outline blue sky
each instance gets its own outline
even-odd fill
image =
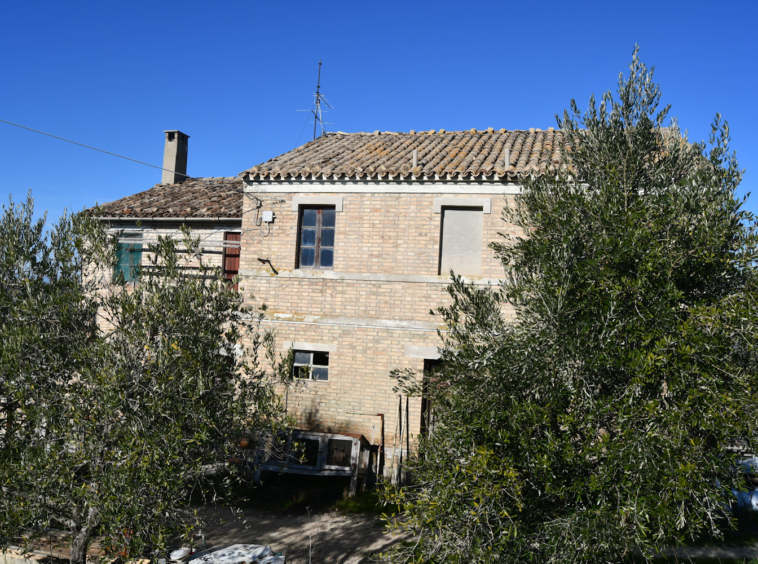
[[[758,136],[750,133],[758,122],[757,84],[758,56],[754,35],[758,17],[758,1],[710,2],[639,1],[634,3],[588,1],[494,2],[194,2],[39,2],[3,2],[0,13],[0,118],[158,165],[162,163],[163,129],[179,129],[190,135],[188,174],[195,176],[229,176],[289,150],[311,138],[304,110],[311,106],[319,58],[323,60],[322,89],[334,109],[325,116],[332,130],[348,131],[550,127],[573,97],[582,109],[591,95],[615,88],[618,72],[626,70],[634,44],[639,43],[642,61],[654,68],[666,102],[692,140],[706,139],[716,111],[728,119],[737,156],[746,173],[741,192],[754,191],[758,174]],[[41,136],[0,122],[0,192],[20,201],[31,188],[39,211],[46,209],[54,219],[66,208],[77,210],[147,189],[160,180],[160,171]],[[758,212],[758,195],[750,199],[747,208]]]

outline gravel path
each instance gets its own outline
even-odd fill
[[[371,562],[370,555],[381,552],[404,538],[386,533],[380,520],[375,516],[356,515],[334,512],[310,515],[297,513],[276,513],[257,510],[246,510],[242,517],[247,523],[240,522],[229,513],[205,510],[211,524],[204,531],[208,546],[217,547],[240,543],[269,545],[276,552],[283,553],[287,558],[287,564],[354,564]],[[219,518],[225,519],[224,523],[218,523]]]

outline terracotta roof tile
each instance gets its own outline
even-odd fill
[[[357,133],[329,133],[302,146],[241,173],[240,177],[253,180],[303,179],[316,177],[374,179],[448,178],[458,180],[481,177],[515,180],[521,175],[533,173],[539,174],[560,163],[561,131],[519,130],[509,131],[490,128],[484,131],[475,130],[452,132],[439,131],[400,133],[391,132]],[[99,206],[103,216],[128,218],[149,217],[242,218],[243,183],[241,178],[196,178],[177,184],[158,184],[151,189]],[[418,167],[412,167],[412,152],[418,148]],[[510,164],[504,171],[504,157],[506,149],[510,151]]]
[[[525,174],[539,174],[560,163],[561,132],[551,128],[546,131],[532,129],[508,131],[490,128],[484,131],[475,130],[451,132],[439,131],[400,133],[393,132],[355,133],[330,133],[293,150],[242,172],[240,177],[252,180],[268,180],[320,178],[394,179],[433,178],[467,179],[481,176],[514,180]],[[412,168],[412,151],[418,149],[418,168]],[[506,150],[510,150],[510,164],[504,171],[504,158]]]
[[[158,218],[162,217],[211,218],[221,217],[228,218],[242,218],[243,183],[240,178],[206,178],[188,179],[178,184],[158,184],[151,189],[99,206],[103,217],[144,218],[149,217]]]

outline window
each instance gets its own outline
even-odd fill
[[[442,209],[442,216],[439,275],[447,275],[451,270],[460,275],[479,275],[481,271],[483,223],[483,208],[467,207],[447,207]]]
[[[296,350],[294,353],[294,358],[293,375],[295,378],[312,380],[327,381],[328,377],[329,352],[301,351]]]
[[[132,234],[120,234],[117,252],[117,262],[114,275],[122,274],[125,281],[130,282],[136,281],[139,275],[139,268],[141,263],[142,253],[142,244],[137,242],[131,243],[125,239],[141,238],[141,234],[130,233]]]
[[[238,273],[240,262],[240,247],[241,233],[225,233],[224,236],[223,271],[224,278],[230,282]],[[233,288],[238,291],[238,284],[234,284]],[[235,242],[237,246],[234,246]]]
[[[298,268],[330,269],[333,267],[334,257],[335,225],[336,213],[335,207],[301,207],[298,247]]]

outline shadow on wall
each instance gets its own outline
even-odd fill
[[[290,414],[297,419],[295,428],[299,430],[313,431],[338,434],[343,433],[355,433],[363,431],[363,435],[370,444],[370,456],[366,464],[371,466],[374,477],[370,479],[367,485],[369,489],[373,488],[377,475],[385,479],[390,479],[392,466],[388,469],[387,454],[391,458],[397,453],[403,452],[403,456],[407,459],[409,451],[401,446],[393,449],[384,442],[388,440],[383,421],[376,415],[371,415],[367,413],[356,414],[354,419],[343,422],[328,424],[319,419],[319,409],[312,407],[302,410],[291,409]],[[366,427],[372,428],[371,432],[365,433]],[[367,418],[371,421],[367,424]]]
[[[301,408],[299,404],[290,410],[290,414],[296,418],[297,422],[295,428],[302,430],[317,431],[331,433],[351,433],[360,432],[363,421],[363,418],[350,419],[343,421],[324,421],[318,408],[311,405],[305,408]]]

